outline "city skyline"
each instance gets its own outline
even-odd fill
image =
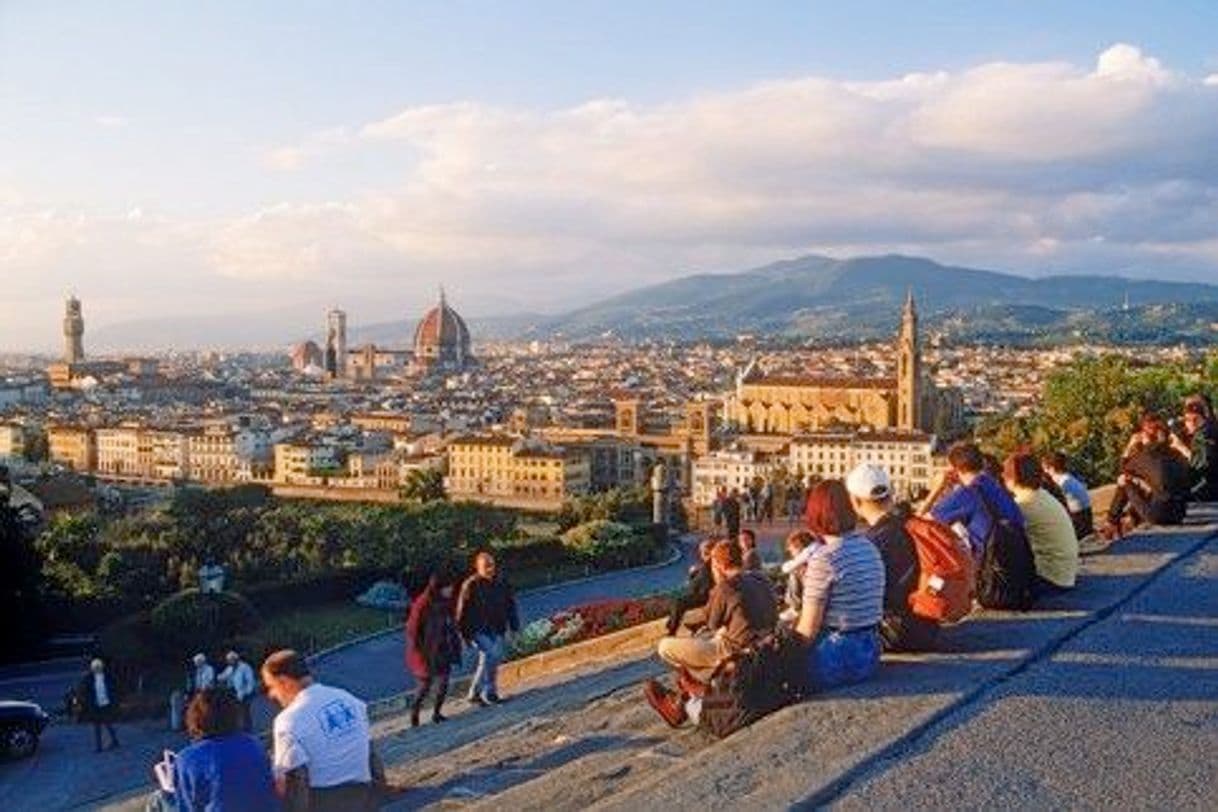
[[[929,5],[914,14],[896,4],[870,3],[872,15],[851,15],[818,3],[777,7],[762,19],[722,4],[643,11],[628,5],[574,10],[538,3],[525,15],[469,3],[432,11],[375,5],[356,11],[268,4],[253,11],[218,3],[177,18],[153,4],[83,4],[67,22],[39,4],[15,3],[0,10],[0,105],[19,126],[0,133],[0,276],[16,308],[0,327],[0,348],[50,350],[60,341],[53,322],[70,290],[89,302],[90,329],[140,318],[303,311],[303,325],[336,303],[366,323],[411,318],[444,281],[469,315],[560,309],[693,272],[729,272],[814,251],[840,256],[900,251],[954,263],[1026,274],[1107,272],[1203,281],[1218,278],[1218,184],[1206,145],[1218,137],[1218,61],[1204,34],[1218,22],[1214,8],[1138,9],[1135,4],[1085,4],[1059,11],[1046,4]],[[901,25],[872,26],[876,14]]]

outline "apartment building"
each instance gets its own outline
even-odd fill
[[[897,432],[893,431],[855,432],[821,432],[794,437],[790,443],[788,465],[793,472],[816,478],[843,478],[858,464],[871,463],[885,468],[892,479],[895,492],[902,498],[912,498],[929,490],[933,474],[932,455],[935,443],[935,436],[919,432]]]

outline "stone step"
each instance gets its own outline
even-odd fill
[[[407,730],[400,719],[384,720],[376,729],[392,782],[403,789],[390,808],[407,809],[453,806],[566,809],[707,808],[743,804],[753,807],[784,806],[809,797],[830,797],[836,787],[884,753],[1046,656],[1132,598],[1170,563],[1199,549],[1216,528],[1214,512],[1200,509],[1183,528],[1153,530],[1125,540],[1105,554],[1084,559],[1079,588],[1026,614],[982,612],[945,631],[934,654],[887,656],[879,676],[867,684],[827,694],[780,711],[719,743],[694,730],[673,731],[662,724],[641,699],[640,681],[664,670],[654,657],[630,657],[618,663],[523,685],[509,703],[497,708],[463,712],[446,725]]]

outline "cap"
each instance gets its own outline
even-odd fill
[[[847,477],[845,482],[847,490],[852,496],[861,499],[876,501],[888,498],[892,492],[891,480],[888,474],[882,467],[868,463],[864,463],[855,467]]]
[[[206,658],[205,654],[201,653],[197,653],[193,658],[193,662],[197,665],[201,665],[206,662]]]

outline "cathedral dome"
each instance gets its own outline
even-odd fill
[[[416,327],[414,340],[415,359],[425,367],[439,365],[454,368],[463,368],[470,359],[470,337],[468,328],[460,315],[447,304],[442,291],[439,303],[425,314]]]
[[[294,368],[298,370],[303,370],[310,366],[316,366],[320,367],[323,363],[323,355],[319,346],[314,341],[306,341],[293,347],[290,354],[291,361]]]

